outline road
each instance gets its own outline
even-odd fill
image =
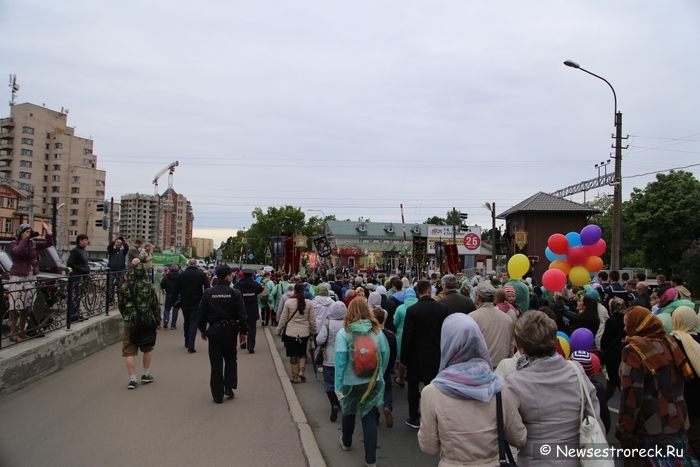
[[[160,331],[150,370],[156,381],[127,391],[128,378],[121,352],[121,343],[115,344],[0,400],[0,467],[113,466],[137,465],[160,466],[278,466],[282,464],[293,466],[306,466],[296,426],[291,419],[289,409],[264,336],[260,336],[256,354],[239,353],[239,385],[235,398],[218,405],[213,402],[209,389],[209,366],[206,343],[198,338],[196,354],[188,354],[183,345],[182,330]],[[140,376],[141,365],[139,360],[136,374]]]

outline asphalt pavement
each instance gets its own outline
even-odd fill
[[[189,354],[184,346],[182,330],[160,330],[151,368],[155,382],[127,391],[128,376],[121,353],[121,343],[114,344],[12,394],[0,399],[0,467],[45,466],[118,466],[133,465],[166,466],[303,466],[307,465],[297,427],[293,422],[264,334],[259,332],[256,354],[239,351],[239,384],[233,400],[226,399],[222,405],[214,404],[209,389],[209,365],[206,342],[197,337],[197,353]],[[141,360],[137,358],[137,377],[141,375]]]

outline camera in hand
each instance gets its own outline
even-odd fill
[[[40,236],[40,233],[35,231],[31,231],[30,236],[28,237],[33,238]]]

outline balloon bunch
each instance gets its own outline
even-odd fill
[[[603,267],[603,262],[600,257],[607,249],[606,241],[602,239],[602,231],[598,225],[588,225],[582,229],[580,233],[570,232],[565,235],[557,233],[550,236],[548,240],[548,246],[545,251],[545,256],[551,263],[548,270],[543,274],[542,283],[548,290],[558,291],[564,288],[567,282],[567,276],[573,285],[582,286],[590,281],[591,273],[598,273]]]

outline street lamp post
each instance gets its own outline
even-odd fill
[[[491,269],[495,271],[496,267],[495,261],[496,255],[496,207],[495,202],[493,203],[486,202],[482,207],[490,211],[491,211],[492,219],[491,239],[492,243],[492,265]]]
[[[619,270],[621,265],[620,256],[622,237],[622,191],[621,187],[622,137],[622,113],[617,110],[617,99],[615,91],[611,84],[604,78],[580,67],[579,64],[570,60],[565,60],[565,65],[582,71],[603,81],[609,86],[613,93],[614,101],[614,124],[616,128],[615,141],[615,180],[612,185],[614,189],[613,200],[613,226],[611,252],[611,264],[610,266],[612,270]]]

